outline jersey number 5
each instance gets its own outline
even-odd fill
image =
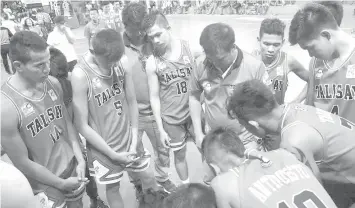
[[[122,113],[122,105],[121,101],[116,101],[115,103],[114,101],[114,106],[116,110],[118,115],[121,115]]]
[[[306,202],[310,204],[311,203],[313,203],[314,206],[311,207],[322,208],[326,208],[326,207],[323,203],[312,191],[306,190],[298,194],[293,197],[293,204],[298,208],[305,208],[310,207],[306,205]],[[284,201],[283,201],[278,204],[278,208],[289,208],[294,206],[290,206]]]
[[[176,83],[178,93],[177,91],[178,94],[186,93],[187,91],[187,85],[186,81],[183,81],[179,83]]]

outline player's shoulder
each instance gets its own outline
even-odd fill
[[[19,113],[20,113],[18,108],[19,108],[15,103],[13,99],[8,95],[4,93],[1,93],[1,119],[6,118],[6,122],[3,122],[1,126],[4,127],[9,126],[13,127],[17,127],[17,125],[14,126],[15,123],[19,121]]]
[[[154,55],[149,55],[146,60],[146,71],[149,72],[154,72],[154,74],[157,70],[156,61]]]
[[[244,68],[245,68],[252,72],[258,72],[263,65],[264,65],[263,62],[251,54],[242,50],[243,56],[243,60]]]
[[[216,176],[211,182],[211,187],[215,190],[217,190],[228,193],[232,189],[234,190],[235,187],[238,187],[238,180],[240,180],[239,176],[235,174],[230,171],[227,172],[223,173],[222,173]]]

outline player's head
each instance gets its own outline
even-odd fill
[[[235,47],[235,34],[233,30],[229,25],[222,23],[216,23],[208,25],[204,28],[202,32],[199,40],[200,44],[204,50],[207,59],[217,68],[222,68],[225,64],[226,61]]]
[[[272,59],[278,54],[282,47],[284,42],[284,35],[285,25],[280,19],[276,18],[267,18],[262,21],[260,29],[259,34],[258,40],[260,44],[260,50],[263,57],[263,58]]]
[[[343,12],[344,14],[343,7],[343,6],[341,2],[337,1],[319,1],[321,2],[316,2],[328,8],[334,17],[338,25],[339,26],[340,26],[343,18]]]
[[[147,10],[145,6],[140,3],[134,2],[126,5],[122,11],[122,21],[124,25],[125,29],[125,32],[130,39],[143,39],[145,34],[141,27],[142,22],[144,18],[147,14]]]
[[[265,135],[266,133],[273,134],[278,130],[279,119],[278,114],[275,112],[279,105],[275,99],[272,91],[263,83],[260,80],[254,79],[252,80],[246,81],[236,85],[234,89],[233,94],[228,98],[227,103],[227,111],[229,115],[232,119],[236,119],[251,132],[257,135]]]
[[[0,187],[2,188],[1,195],[1,199],[2,199],[1,203],[2,207],[11,208],[25,208],[30,207],[37,208],[41,207],[39,203],[34,195],[31,187],[27,179],[18,169],[11,165],[0,160]]]
[[[142,28],[147,34],[148,39],[153,45],[155,51],[159,54],[164,54],[167,48],[171,42],[172,37],[171,39],[170,27],[169,23],[165,16],[161,12],[157,11],[152,11],[152,12],[145,16],[145,17],[142,24]]]
[[[92,8],[89,13],[90,18],[94,23],[95,21],[95,23],[99,21],[99,13],[97,8]]]
[[[304,7],[297,12],[292,19],[289,31],[289,40],[292,45],[299,44],[301,48],[308,51],[309,55],[323,60],[330,60],[334,59],[337,54],[335,49],[336,43],[335,44],[336,39],[335,35],[339,28],[337,23],[334,17],[329,10],[324,6],[320,4],[314,3],[309,3]]]
[[[67,60],[64,54],[59,50],[55,48],[52,47],[48,50],[50,50],[50,75],[58,78],[60,77],[67,78],[68,76],[68,65]]]
[[[210,188],[205,185],[196,183],[190,183],[192,184],[187,184],[180,186],[163,201],[162,208],[217,208],[215,195],[213,189]]]
[[[45,40],[35,33],[30,31],[21,31],[14,34],[10,41],[10,49],[9,56],[11,60],[13,66],[16,72],[20,76],[26,80],[31,83],[35,83],[42,82],[48,77],[50,69],[49,68],[50,53]]]
[[[222,128],[218,128],[209,132],[205,137],[202,144],[202,151],[203,155],[206,160],[207,164],[214,170],[216,175],[220,173],[226,172],[233,166],[239,166],[244,160],[244,156],[245,148],[242,142],[234,131],[229,129]]]
[[[111,66],[121,59],[122,55],[124,54],[124,50],[125,50],[121,34],[116,31],[112,29],[104,29],[95,34],[95,35],[92,40],[92,45],[93,49],[92,52],[97,59],[103,63],[107,64],[109,67]]]
[[[53,21],[55,24],[55,26],[60,27],[64,26],[66,22],[65,19],[65,17],[61,15],[62,16],[56,16],[53,20]]]

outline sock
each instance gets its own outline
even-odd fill
[[[182,180],[182,184],[186,184],[190,183],[190,181],[188,177],[186,180]]]

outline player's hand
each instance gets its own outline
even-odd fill
[[[123,153],[118,153],[111,159],[118,162],[121,164],[128,165],[132,163],[133,163],[139,159],[139,158],[135,152],[121,152]]]
[[[82,182],[86,181],[87,179],[86,177],[85,179],[86,168],[86,164],[84,160],[83,162],[79,162],[76,168],[76,171],[78,179]]]
[[[80,181],[78,177],[69,177],[71,178],[64,179],[61,184],[60,183],[59,189],[65,192],[71,192],[79,188],[82,182]]]
[[[161,142],[164,146],[166,148],[170,148],[170,142],[171,138],[169,136],[165,131],[161,131],[160,134],[160,138]]]

